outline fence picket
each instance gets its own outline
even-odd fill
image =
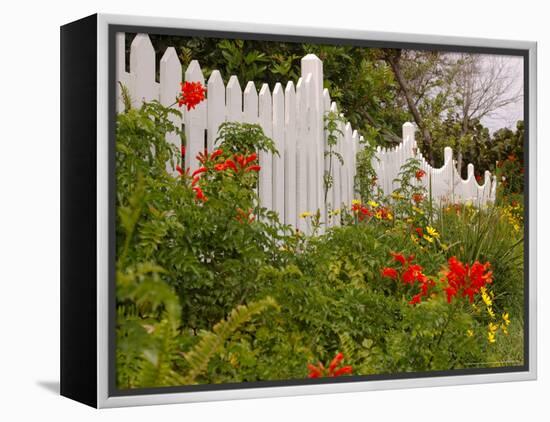
[[[277,83],[273,91],[273,125],[272,138],[278,153],[273,156],[273,172],[272,176],[273,200],[272,209],[278,213],[281,221],[285,221],[284,192],[285,180],[284,165],[285,143],[285,113],[284,108],[285,100],[282,85]]]
[[[284,195],[285,209],[285,223],[290,225],[296,228],[297,223],[296,204],[297,200],[296,193],[296,137],[296,94],[293,82],[289,81],[286,86],[285,91],[285,148],[284,152],[285,170]]]
[[[207,149],[210,151],[214,150],[218,133],[218,128],[225,120],[225,87],[220,72],[217,70],[213,70],[208,81],[207,90]]]
[[[244,93],[236,76],[231,76],[226,87],[218,70],[213,70],[208,81],[207,98],[190,111],[182,108],[183,118],[170,117],[176,126],[184,125],[187,150],[185,164],[193,172],[198,166],[195,156],[205,148],[214,150],[219,126],[225,121],[259,123],[267,136],[273,139],[280,156],[259,152],[260,169],[258,186],[260,206],[278,212],[282,222],[292,225],[307,233],[310,228],[307,219],[298,218],[303,211],[320,212],[322,221],[329,227],[340,223],[340,219],[327,217],[327,211],[350,206],[351,200],[357,197],[355,179],[358,153],[362,148],[363,137],[347,123],[338,125],[340,130],[334,150],[342,156],[344,163],[333,157],[332,162],[325,156],[328,134],[324,129],[324,116],[330,111],[338,113],[338,105],[331,101],[329,91],[323,88],[323,65],[321,60],[311,53],[301,59],[301,76],[295,85],[289,80],[284,91],[281,82],[273,86],[273,96],[267,84],[263,84],[259,93],[253,80],[247,83]],[[139,107],[143,101],[157,100],[167,106],[174,102],[178,94],[182,68],[175,49],[169,46],[160,61],[159,75],[160,81],[156,82],[155,51],[147,34],[138,34],[133,39],[130,48],[130,71],[126,72],[125,33],[116,33],[116,79],[128,89],[133,107]],[[470,201],[483,205],[495,199],[497,181],[495,176],[485,172],[482,186],[476,181],[473,165],[468,165],[468,175],[465,180],[458,174],[451,147],[444,148],[444,165],[439,168],[433,168],[419,152],[416,156],[427,176],[419,183],[431,190],[433,198],[438,201]],[[397,187],[393,181],[397,177],[401,167],[413,154],[416,145],[414,124],[406,122],[402,128],[402,142],[394,148],[377,148],[372,163],[377,178],[376,184],[385,194],[389,194]],[[204,77],[197,61],[192,60],[185,72],[185,80],[204,83]],[[330,165],[333,181],[325,196],[324,176]],[[117,84],[116,111],[121,112],[124,106],[119,85]],[[175,134],[169,133],[167,141],[178,147],[181,141]],[[167,171],[173,172],[172,167],[167,163]]]
[[[199,152],[203,152],[206,148],[205,143],[205,131],[207,127],[207,107],[206,102],[202,102],[194,107],[196,108],[190,110],[184,109],[184,120],[185,126],[186,148],[185,163],[187,168],[192,172],[198,168],[200,164],[196,158]],[[192,82],[200,82],[203,86],[205,82],[203,74],[198,61],[192,60],[185,73],[185,81]]]
[[[242,122],[243,115],[242,108],[242,92],[241,87],[237,78],[234,74],[230,78],[226,88],[226,120],[232,122]]]
[[[270,210],[272,209],[273,204],[272,181],[272,169],[273,161],[271,152],[260,151],[259,158],[259,164],[261,168],[259,175],[259,188],[260,202],[262,206]],[[259,123],[263,130],[264,134],[268,137],[272,137],[272,99],[268,84],[263,84],[259,94]]]
[[[130,71],[133,76],[131,91],[132,89],[132,106],[139,108],[144,101],[148,102],[158,98],[158,90],[156,89],[155,74],[156,70],[155,59],[155,52],[152,44],[147,34],[137,34],[132,43],[130,49]]]
[[[249,81],[246,86],[244,92],[243,120],[244,122],[254,124],[258,123],[258,94],[254,82]]]
[[[300,217],[301,213],[308,211],[307,192],[307,156],[308,152],[307,137],[308,128],[307,127],[306,104],[305,83],[303,78],[299,78],[296,87],[297,120],[296,121],[297,139],[296,146],[297,150],[296,179],[298,228],[301,232],[306,232],[308,227],[306,219]]]
[[[159,101],[165,106],[171,106],[175,109],[179,108],[175,103],[180,90],[180,86],[182,75],[182,67],[177,55],[176,51],[173,47],[169,47],[165,52],[160,61],[160,84]],[[166,135],[166,140],[175,147],[178,155],[181,149],[181,138],[177,133],[171,132]],[[180,117],[171,114],[169,118],[176,127],[181,127],[182,122]],[[179,160],[176,160],[176,163],[167,163],[167,171],[176,176],[175,164],[179,164]]]

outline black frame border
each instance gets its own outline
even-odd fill
[[[529,354],[529,262],[529,212],[530,184],[529,141],[530,109],[529,105],[530,83],[529,49],[471,46],[448,44],[390,41],[309,36],[195,29],[121,24],[108,24],[108,137],[109,229],[108,240],[109,244],[108,329],[108,397],[137,396],[141,395],[246,389],[326,384],[389,380],[397,380],[468,375],[528,372],[530,367]],[[292,42],[340,45],[350,45],[367,48],[391,48],[506,55],[523,57],[523,68],[524,86],[523,90],[524,128],[523,156],[525,172],[524,177],[524,250],[524,361],[523,365],[491,368],[470,368],[440,371],[422,372],[411,372],[395,374],[356,375],[340,378],[298,379],[217,384],[207,384],[128,389],[117,389],[116,382],[116,277],[115,271],[116,255],[115,239],[116,209],[115,147],[116,113],[116,32],[142,33],[186,37],[200,36],[204,37],[282,42]]]

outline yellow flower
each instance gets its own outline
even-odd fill
[[[424,213],[421,209],[415,206],[413,206],[412,209],[416,212],[421,215],[425,214]]]
[[[436,229],[430,226],[427,226],[426,229],[429,235],[435,238],[439,238],[439,234]]]
[[[373,208],[376,208],[380,205],[374,201],[370,200],[366,203]]]
[[[433,243],[434,240],[433,237],[429,236],[425,234],[424,234],[423,238],[430,243]]]
[[[508,326],[510,323],[509,315],[506,311],[506,313],[503,313],[502,318],[506,326]]]
[[[508,335],[508,331],[506,326],[505,324],[501,324],[501,328],[504,334],[507,335]]]
[[[418,244],[419,240],[417,236],[411,234],[410,236],[412,241],[416,244]]]
[[[330,214],[331,216],[335,216],[340,214],[340,209],[335,209],[331,211]]]
[[[312,215],[312,213],[308,211],[304,212],[303,211],[300,215],[299,214],[300,218],[304,219],[308,217],[311,217]]]
[[[401,193],[397,192],[394,192],[391,194],[392,198],[397,199],[403,199],[404,197]]]
[[[498,325],[491,322],[489,322],[488,329],[489,327],[489,332],[495,333],[498,329]]]
[[[473,330],[469,329],[468,328],[467,333],[468,337],[472,337],[474,334]]]
[[[495,315],[493,310],[491,306],[488,306],[487,308],[487,312],[490,316],[491,318],[495,318]]]
[[[490,307],[492,305],[492,301],[489,295],[488,296],[487,291],[483,286],[480,290],[482,294],[482,299],[486,306]]]
[[[488,342],[491,343],[495,343],[496,341],[496,337],[494,333],[488,332]]]
[[[382,214],[381,211],[379,211],[375,213],[375,216],[377,219],[381,219],[382,218]]]
[[[407,218],[406,220],[407,224],[408,222],[409,224],[413,222],[413,219],[411,218]]]
[[[392,219],[393,221],[393,216],[391,212],[387,212],[386,218],[391,221]]]
[[[351,201],[352,205],[360,205],[361,203],[362,202],[358,199],[354,199]]]

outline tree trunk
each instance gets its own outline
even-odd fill
[[[400,57],[401,51],[399,50],[396,55],[390,54],[386,55],[386,59],[389,63],[396,79],[405,97],[409,109],[415,121],[421,132],[424,144],[424,148],[431,165],[434,165],[432,146],[433,144],[430,132],[425,125],[413,98],[407,82],[405,79],[400,66]]]

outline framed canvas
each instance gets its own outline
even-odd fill
[[[96,14],[61,27],[61,394],[94,407],[107,407],[527,380],[536,379],[536,42],[449,37]]]

